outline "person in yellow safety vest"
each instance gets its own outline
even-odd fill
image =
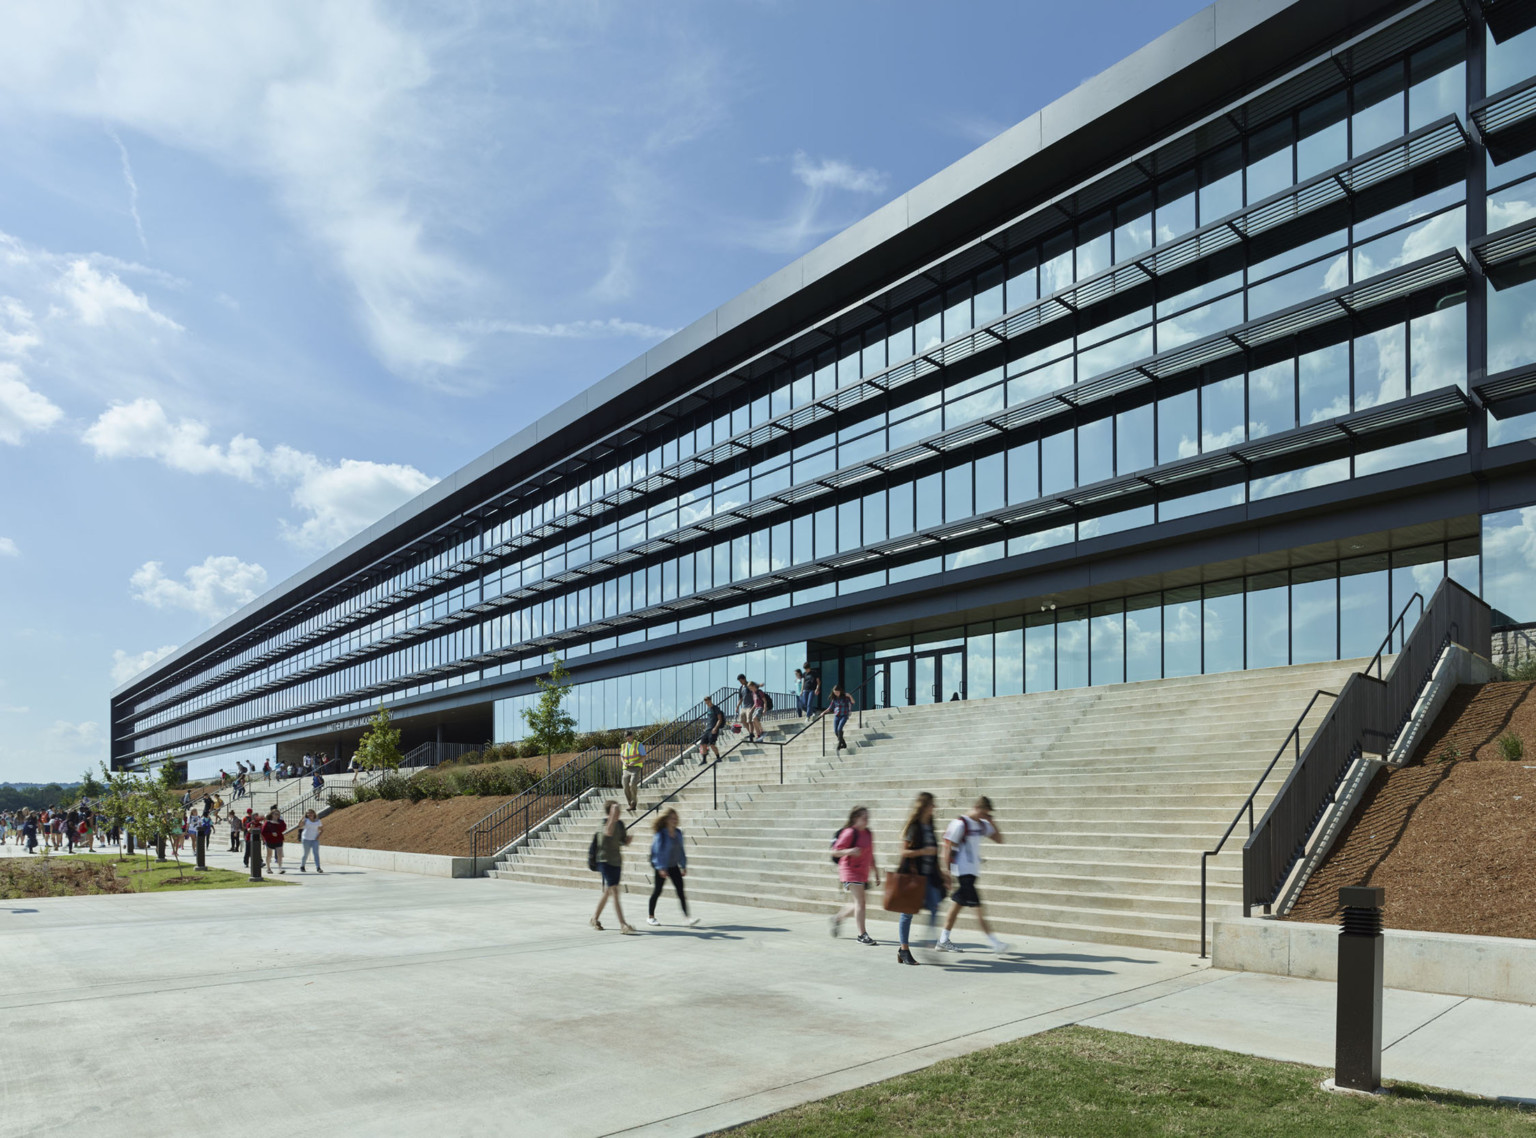
[[[633,731],[625,732],[625,740],[621,748],[621,758],[623,766],[622,784],[630,812],[635,813],[637,809],[639,785],[644,769],[646,751],[644,745],[637,741]]]

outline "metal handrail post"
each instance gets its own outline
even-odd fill
[[[720,760],[718,758],[711,767],[713,806],[714,811],[718,811],[718,768]]]

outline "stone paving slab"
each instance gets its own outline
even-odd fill
[[[0,1136],[65,1134],[97,1122],[124,1136],[170,1133],[214,1094],[218,1118],[262,1117],[262,1127],[342,1135],[704,1133],[972,1050],[1075,1021],[1145,1032],[1157,1020],[1242,1023],[1254,1003],[1240,985],[1254,979],[1323,993],[1292,1000],[1275,987],[1246,1032],[1231,1029],[1220,1045],[1263,1054],[1274,1037],[1302,1039],[1295,1056],[1326,1064],[1313,1050],[1331,1031],[1331,984],[1217,973],[1188,955],[1041,940],[1017,940],[1006,958],[984,951],[974,931],[959,938],[971,951],[911,968],[897,966],[888,923],[873,923],[878,949],[830,937],[819,915],[713,905],[699,908],[700,929],[681,928],[675,898],[666,894],[658,912],[668,924],[633,938],[587,928],[593,892],[479,879],[428,878],[338,866],[323,876],[286,874],[297,888],[51,899],[0,903]],[[1514,1094],[1532,1068],[1528,1055],[1463,1031],[1456,1006],[1399,1004],[1393,993],[1387,1007],[1405,1059],[1438,1042],[1484,1066],[1483,1093]],[[1453,1087],[1456,1064],[1445,1061],[1446,1077],[1388,1072]],[[1528,1009],[1494,1004],[1518,1032]],[[234,868],[238,858],[215,852],[212,864]],[[643,922],[643,908],[630,896],[629,919]]]

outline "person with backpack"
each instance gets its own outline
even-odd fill
[[[931,793],[923,792],[917,796],[904,827],[902,860],[898,872],[916,874],[925,877],[924,907],[930,914],[929,929],[937,929],[939,908],[948,889],[948,878],[938,856],[939,850],[933,820],[935,800]],[[913,914],[901,913],[898,919],[899,944],[897,963],[911,965],[918,964],[910,950],[909,940]]]
[[[242,837],[245,830],[240,817],[232,807],[228,815],[228,822],[230,833],[230,852],[240,852]]]
[[[736,725],[739,731],[748,727],[751,712],[755,702],[749,682],[744,674],[738,674],[737,678],[738,686],[737,694],[738,704],[736,716]]]
[[[848,749],[843,733],[848,721],[856,707],[853,697],[842,688],[840,684],[834,684],[827,708],[822,714],[831,714],[833,718],[833,727],[837,742],[837,750]]]
[[[839,935],[841,922],[849,916],[853,917],[858,931],[857,942],[874,947],[878,943],[868,935],[866,927],[866,890],[873,874],[874,884],[879,885],[879,870],[875,859],[873,834],[869,828],[870,816],[867,807],[858,806],[851,811],[846,824],[839,832],[832,844],[832,860],[838,863],[840,884],[850,900],[830,919],[830,931],[833,938]]]
[[[721,758],[718,742],[719,735],[726,725],[726,717],[722,709],[707,695],[704,699],[705,707],[705,719],[704,730],[697,744],[701,765],[705,765],[709,759],[709,752],[713,751],[716,761]]]
[[[993,934],[986,921],[976,885],[980,870],[979,844],[984,838],[1002,844],[1003,838],[992,818],[992,802],[984,796],[977,799],[970,811],[951,822],[943,834],[945,860],[959,883],[953,895],[953,904],[936,948],[941,951],[956,952],[961,950],[951,942],[951,932],[962,908],[974,908],[982,930],[995,952],[1006,953],[1008,946]]]
[[[762,714],[770,708],[766,694],[757,682],[753,681],[748,683],[751,703],[747,713],[746,730],[750,741],[759,742],[763,739]]]
[[[620,754],[622,766],[622,787],[627,800],[630,813],[635,813],[637,809],[639,785],[644,773],[646,751],[644,745],[638,742],[633,731],[626,731]]]
[[[600,900],[589,924],[598,931],[605,931],[599,919],[611,896],[620,925],[620,932],[625,935],[636,935],[636,931],[624,918],[620,902],[620,888],[622,857],[622,847],[630,843],[631,839],[621,818],[620,806],[617,801],[610,800],[605,803],[605,822],[594,835],[589,850],[588,861],[589,867],[600,873],[602,889]]]
[[[286,874],[283,864],[284,839],[288,825],[282,818],[278,807],[274,804],[269,811],[267,817],[261,824],[260,835],[266,851],[265,862],[266,871],[270,874],[275,857],[278,874]]]
[[[687,858],[683,834],[678,825],[679,818],[677,810],[669,807],[655,822],[653,839],[650,850],[650,862],[654,870],[654,886],[649,900],[647,924],[653,926],[660,924],[655,915],[656,905],[668,878],[673,882],[688,927],[698,926],[699,920],[689,914],[683,881],[687,871]]]

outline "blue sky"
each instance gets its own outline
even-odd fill
[[[0,780],[71,778],[106,755],[107,692],[132,674],[574,393],[1197,11],[1197,0],[886,2],[461,3],[80,3],[8,3],[0,46],[0,584]]]

